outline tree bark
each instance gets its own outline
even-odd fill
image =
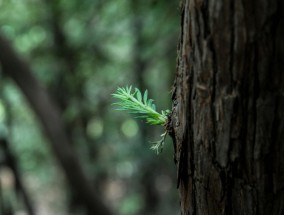
[[[10,45],[8,41],[0,35],[0,61],[3,72],[14,80],[28,100],[33,110],[42,124],[45,133],[48,139],[52,149],[55,155],[63,169],[67,179],[72,188],[80,197],[88,210],[88,214],[105,215],[110,215],[112,214],[95,192],[92,185],[88,180],[80,164],[75,152],[71,147],[70,141],[64,129],[64,125],[61,118],[59,110],[52,100],[43,86],[41,86],[37,79],[33,76],[29,66],[21,59],[17,55]]]
[[[178,171],[178,186],[181,198],[181,208],[182,214],[194,214],[198,215],[215,214],[284,214],[284,98],[284,16],[283,2],[279,0],[216,1],[212,0],[181,0],[181,34],[178,48],[177,67],[176,77],[173,91],[172,134],[176,149],[175,158]]]

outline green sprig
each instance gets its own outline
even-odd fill
[[[168,116],[170,112],[169,110],[161,111],[161,113],[157,112],[155,104],[153,104],[153,99],[149,99],[147,90],[142,94],[138,88],[134,88],[134,91],[131,85],[129,88],[128,86],[124,88],[118,88],[116,93],[112,94],[114,98],[118,99],[120,101],[113,104],[118,106],[117,110],[123,110],[127,111],[132,114],[134,114],[136,118],[141,118],[145,119],[148,124],[155,125],[161,125],[166,126],[168,120]],[[167,132],[161,135],[162,139],[158,141],[153,143],[152,149],[157,151],[157,153],[161,152],[163,148],[164,143]]]

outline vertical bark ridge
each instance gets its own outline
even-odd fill
[[[269,1],[262,0],[258,1],[254,0],[244,1],[182,0],[182,24],[181,39],[179,44],[177,73],[174,88],[174,103],[172,121],[179,122],[178,126],[174,126],[174,140],[176,144],[176,154],[178,170],[178,181],[181,198],[182,214],[282,214],[284,209],[280,202],[284,200],[284,167],[284,162],[280,160],[284,155],[283,136],[284,122],[284,77],[283,73],[284,67],[280,56],[284,57],[283,27],[283,3],[277,0]],[[189,16],[189,23],[184,19]],[[188,172],[184,170],[189,168]]]

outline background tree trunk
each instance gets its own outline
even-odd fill
[[[220,1],[208,0],[199,1],[183,0],[181,4],[181,35],[178,49],[177,70],[173,96],[173,111],[172,120],[178,172],[178,185],[181,197],[181,209],[183,214],[284,214],[284,208],[284,103],[284,17],[283,2],[275,0]]]
[[[75,152],[71,146],[71,141],[65,131],[64,123],[61,118],[60,112],[52,99],[46,90],[33,75],[33,74],[28,64],[19,57],[6,39],[0,35],[0,61],[4,74],[13,79],[25,96],[34,112],[37,116],[42,125],[45,134],[55,155],[63,169],[67,180],[71,186],[75,193],[79,195],[82,202],[86,207],[87,211],[87,214],[108,215],[112,215],[112,213],[100,197],[95,191],[94,188],[87,178],[81,166],[78,158]]]

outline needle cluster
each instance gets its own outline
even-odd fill
[[[148,98],[148,91],[146,90],[142,96],[142,94],[138,88],[135,88],[133,92],[132,87],[131,85],[130,87],[120,88],[117,89],[116,93],[112,94],[114,98],[120,99],[118,103],[113,103],[119,107],[115,110],[125,110],[132,114],[134,114],[136,118],[144,118],[148,124],[155,125],[165,125],[167,121],[167,115],[170,111],[162,111],[162,113],[157,112],[155,104],[153,104],[153,100]]]
[[[118,106],[117,110],[123,110],[127,111],[132,114],[134,114],[136,118],[140,118],[145,119],[148,124],[155,125],[166,125],[168,120],[168,116],[170,112],[169,110],[163,111],[160,113],[156,111],[156,107],[153,103],[153,99],[149,99],[147,89],[143,95],[138,88],[134,88],[134,91],[131,85],[129,88],[128,86],[124,88],[118,88],[116,92],[112,96],[120,101],[113,104]],[[162,149],[165,140],[166,132],[160,136],[162,136],[161,140],[154,143],[154,145],[150,148],[156,150],[158,154]]]

